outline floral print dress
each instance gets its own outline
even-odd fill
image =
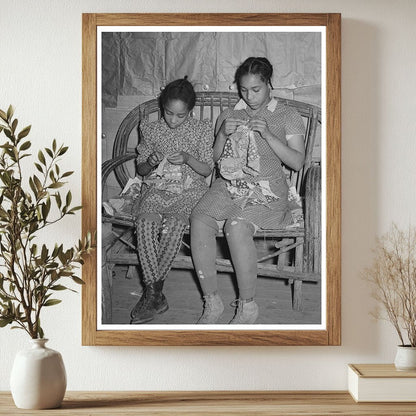
[[[212,148],[214,137],[213,129],[210,121],[201,121],[188,117],[181,125],[174,129],[170,128],[163,118],[157,121],[149,122],[143,122],[140,126],[141,139],[137,149],[137,163],[142,163],[146,161],[150,154],[156,151],[162,153],[165,157],[180,150],[188,153],[201,162],[206,162],[211,168],[214,166]],[[140,200],[136,209],[136,215],[140,213],[158,213],[162,216],[172,214],[181,215],[188,220],[193,208],[208,189],[206,178],[196,172],[186,164],[180,165],[172,165],[164,160],[165,172],[170,165],[171,173],[180,177],[184,185],[179,193],[176,188],[173,193],[168,186],[163,186],[163,176],[159,182],[153,181],[148,177],[154,177],[154,171],[145,179]]]

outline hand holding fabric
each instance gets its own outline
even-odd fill
[[[228,118],[226,119],[225,119],[221,127],[223,133],[227,136],[235,132],[239,126],[246,123],[246,120],[239,119],[233,118]]]
[[[152,153],[148,156],[147,162],[152,168],[157,166],[163,160],[164,156],[161,152],[156,151]]]
[[[190,156],[187,152],[181,151],[170,154],[171,155],[167,156],[167,160],[171,163],[175,165],[180,165],[188,163]]]
[[[265,119],[261,118],[251,118],[247,125],[252,131],[254,131],[258,132],[263,139],[268,139],[271,135],[271,133],[268,127],[267,122]]]

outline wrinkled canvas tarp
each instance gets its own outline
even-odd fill
[[[193,84],[196,90],[226,91],[235,88],[233,82],[236,68],[249,56],[265,56],[270,60],[274,68],[272,83],[274,88],[282,88],[293,89],[312,86],[321,86],[321,33],[307,32],[241,32],[107,32],[102,34],[102,95],[104,107],[116,107],[118,96],[146,96],[155,97],[168,82],[186,75]]]

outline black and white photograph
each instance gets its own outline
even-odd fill
[[[340,251],[340,15],[330,14],[242,14],[234,13],[190,14],[83,14],[83,173],[82,177],[83,231],[97,229],[97,253],[82,264],[86,281],[82,293],[83,326],[82,337],[85,345],[340,345]]]
[[[101,219],[98,285],[98,327],[115,329],[178,328],[208,329],[325,329],[325,248],[323,241],[326,220],[321,201],[326,199],[322,178],[325,174],[325,30],[321,27],[271,27],[213,28],[177,27],[173,28],[113,27],[100,30],[97,36],[98,139],[100,143],[97,166],[101,205],[96,208]]]

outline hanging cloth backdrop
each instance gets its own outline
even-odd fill
[[[226,91],[233,87],[235,69],[249,56],[266,56],[274,66],[273,87],[292,90],[311,87],[320,92],[321,76],[321,33],[309,32],[245,32],[241,33],[219,32],[106,32],[102,34],[102,93],[104,107],[117,107],[118,96],[142,96],[152,98],[159,94],[164,85],[173,80],[188,75],[196,90]]]

